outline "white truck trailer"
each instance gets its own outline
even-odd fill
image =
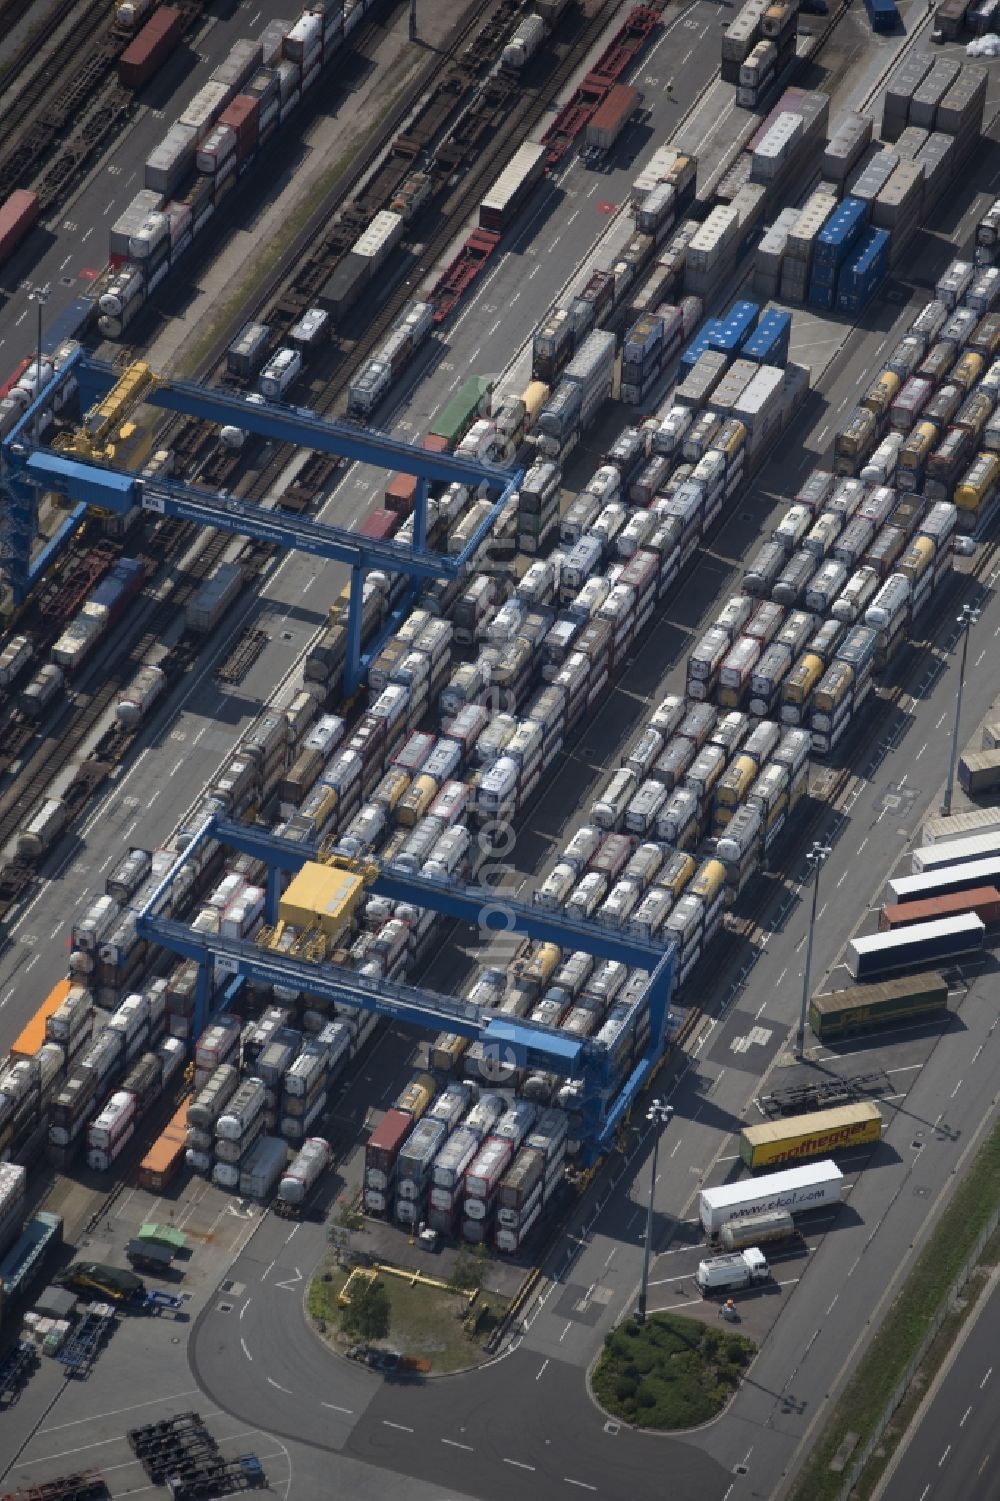
[[[779,1209],[786,1210],[793,1215],[840,1202],[844,1176],[834,1162],[827,1160],[701,1191],[699,1198],[699,1217],[707,1234],[715,1235],[724,1223]]]

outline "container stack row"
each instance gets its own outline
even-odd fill
[[[110,229],[110,269],[96,289],[102,332],[109,337],[120,337],[148,297],[179,262],[243,175],[255,171],[261,154],[274,135],[280,131],[363,18],[368,0],[345,9],[343,0],[316,0],[315,6],[302,12],[295,22],[272,21],[255,40],[238,40],[150,155],[145,166],[143,187]]]

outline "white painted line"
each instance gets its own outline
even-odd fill
[[[120,1409],[110,1410],[100,1414],[85,1417],[38,1430],[38,1436],[65,1430],[70,1427],[85,1424],[91,1425],[101,1420],[133,1412],[150,1405],[164,1405],[196,1395],[200,1395],[200,1388],[193,1388],[180,1393],[148,1400]]]
[[[938,1462],[939,1469],[945,1462],[951,1451],[952,1446],[949,1443],[946,1447],[941,1457]]]
[[[564,1477],[564,1482],[577,1487],[586,1489],[592,1492],[596,1492],[597,1488],[595,1485],[579,1481],[569,1477]]]
[[[349,1415],[353,1415],[353,1410],[336,1404],[329,1403],[324,1401],[320,1404],[328,1409]]]
[[[382,1420],[383,1426],[387,1426],[394,1429],[412,1434],[415,1430],[411,1427],[387,1420]]]
[[[266,1379],[268,1383],[274,1388],[288,1395],[292,1395],[291,1391],[278,1383],[272,1378],[269,1375]]]
[[[971,1404],[966,1410],[960,1421],[959,1427],[962,1428],[973,1410]]]
[[[540,1379],[549,1363],[549,1359],[546,1357],[535,1378],[536,1382]]]
[[[526,1463],[507,1458],[503,1458],[502,1462],[511,1466],[519,1468],[528,1471],[534,1472],[536,1467]]]
[[[474,1452],[473,1446],[446,1438],[442,1438],[441,1441],[444,1445],[469,1452]]]
[[[559,1342],[562,1342],[572,1326],[572,1322],[567,1322],[562,1334],[561,1334],[559,1338]]]
[[[985,1374],[980,1384],[980,1391],[984,1388],[989,1380],[993,1369],[991,1366]]]
[[[962,1085],[962,1080],[960,1079],[956,1084],[951,1094],[950,1098],[954,1099]]]

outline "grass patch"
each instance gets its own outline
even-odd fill
[[[384,1274],[380,1277],[390,1299],[391,1319],[389,1336],[381,1343],[407,1357],[429,1361],[431,1373],[442,1374],[480,1363],[486,1358],[485,1342],[506,1311],[508,1300],[492,1293],[480,1296],[472,1306],[470,1320],[464,1319],[469,1307],[469,1295],[413,1284],[403,1278]],[[336,1301],[348,1274],[332,1262],[323,1267],[313,1279],[306,1296],[306,1309],[322,1334],[342,1354],[352,1342],[341,1330],[341,1311]]]
[[[602,1406],[615,1417],[637,1427],[661,1430],[683,1430],[702,1424],[720,1412],[732,1396],[757,1348],[751,1340],[725,1329],[671,1313],[655,1313],[642,1326],[630,1320],[608,1335],[592,1379],[592,1390]]]
[[[799,1475],[788,1501],[835,1501],[844,1484],[844,1474],[829,1467],[848,1434],[858,1434],[855,1451],[865,1445],[964,1265],[972,1254],[976,1242],[1000,1202],[1000,1124],[983,1144],[865,1353],[857,1369],[838,1400],[833,1413]],[[982,1255],[996,1254],[991,1244]]]
[[[212,317],[203,323],[199,320],[199,335],[174,362],[174,374],[179,377],[194,377],[222,334],[234,323],[242,308],[252,300],[257,289],[264,283],[305,226],[319,199],[325,198],[357,153],[360,142],[377,130],[382,121],[393,109],[409,81],[409,75],[421,60],[419,56],[404,59],[405,71],[398,84],[364,131],[353,134],[347,148],[317,180],[307,197],[288,215],[279,231],[256,251],[251,268],[240,281],[235,291],[216,307]]]

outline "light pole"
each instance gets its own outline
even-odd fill
[[[820,867],[831,852],[831,848],[815,841],[806,857],[810,872],[814,875],[810,920],[808,928],[799,1019],[796,1037],[795,1055],[801,1059],[804,1053],[804,1042],[809,993],[813,941],[817,910]]]
[[[40,394],[42,383],[41,377],[42,355],[43,307],[50,294],[50,286],[47,282],[44,286],[33,288],[28,295],[30,301],[35,301],[37,308],[36,374],[36,384],[35,397]]]
[[[951,811],[952,795],[958,756],[961,708],[967,658],[969,636],[972,626],[977,622],[980,613],[979,609],[965,604],[956,620],[962,631],[962,644],[949,769],[941,810],[942,816],[949,816]]]
[[[653,1127],[653,1147],[643,1263],[642,1279],[635,1319],[640,1323],[645,1323],[651,1255],[655,1187],[656,1183],[658,1150],[661,1132],[673,1116],[674,1108],[657,1098],[652,1101],[645,1117]]]

